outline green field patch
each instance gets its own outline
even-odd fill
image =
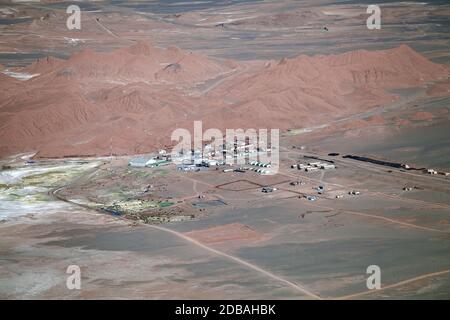
[[[24,177],[22,179],[23,184],[27,185],[36,186],[36,185],[51,186],[58,182],[65,180],[67,180],[71,175],[65,172],[59,171],[51,171],[53,172],[48,172],[36,174]]]
[[[163,207],[168,207],[174,205],[174,202],[166,201],[161,201],[160,203],[159,201],[159,206],[165,208]]]
[[[150,201],[134,199],[130,199],[130,200],[119,201],[114,203],[113,205],[106,207],[107,209],[123,213],[137,213],[150,209],[156,208],[158,207],[158,203],[154,201]]]

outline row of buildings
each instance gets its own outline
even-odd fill
[[[317,161],[315,162],[311,162],[307,164],[305,164],[301,163],[292,165],[291,168],[301,170],[303,170],[307,172],[317,171],[321,169],[324,170],[329,170],[336,169],[336,167],[334,164]]]

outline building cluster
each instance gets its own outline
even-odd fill
[[[167,165],[171,163],[171,158],[170,154],[167,154],[165,150],[160,150],[158,154],[156,155],[148,155],[136,157],[130,160],[129,162],[129,166],[134,167],[157,167]]]
[[[433,175],[442,175],[447,177],[450,176],[450,172],[440,172],[439,170],[439,172],[433,169],[426,169],[426,173]]]
[[[223,172],[227,173],[228,172],[233,172],[244,173],[247,171],[252,171],[263,175],[272,173],[270,172],[272,171],[263,168],[270,168],[271,166],[270,164],[266,164],[269,166],[260,167],[250,166],[252,167],[246,166],[242,166],[238,168],[233,169],[231,168],[224,169]]]
[[[272,168],[272,164],[268,162],[264,162],[252,161],[249,163],[252,167],[251,166],[249,170],[252,171],[262,174],[270,174],[271,172],[268,168]]]
[[[277,188],[268,186],[263,187],[261,190],[263,193],[271,193],[278,190]]]
[[[223,166],[227,165],[231,166],[238,165],[251,165],[246,167],[240,167],[237,169],[224,169],[223,172],[244,172],[248,170],[257,172],[263,174],[267,174],[271,172],[265,168],[270,168],[271,164],[251,160],[257,158],[259,154],[263,152],[266,153],[272,150],[269,148],[257,148],[254,144],[242,142],[236,142],[234,143],[226,143],[217,147],[207,143],[202,150],[195,149],[185,153],[180,152],[180,153],[173,157],[181,165],[178,165],[178,170],[183,171],[199,171],[211,167]]]
[[[271,152],[271,148],[260,148],[251,143],[237,141],[234,143],[225,143],[217,147],[210,144],[203,145],[202,149],[193,149],[186,152],[181,151],[175,155],[167,153],[164,149],[155,154],[139,156],[134,158],[129,161],[129,166],[136,167],[156,167],[168,164],[172,162],[179,163],[177,169],[181,171],[199,171],[207,168],[228,165],[232,166],[236,164],[241,165],[247,164],[249,166],[236,169],[224,169],[225,172],[237,171],[238,172],[244,172],[248,170],[257,172],[263,174],[267,174],[271,172],[266,168],[271,168],[271,163],[265,162],[252,161],[252,159],[257,159],[259,154],[263,153],[267,156],[267,152]]]
[[[308,172],[317,171],[321,169],[324,170],[329,170],[336,169],[336,167],[334,164],[317,161],[315,162],[310,162],[306,164],[301,163],[292,165],[291,168],[301,170],[305,170],[303,171]]]

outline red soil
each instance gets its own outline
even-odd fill
[[[435,84],[427,90],[427,94],[431,96],[444,96],[449,95],[450,91],[450,80],[446,80]]]
[[[420,112],[416,112],[410,119],[414,121],[428,121],[433,119],[434,117],[434,115],[432,113],[428,112],[418,111]]]
[[[409,126],[411,123],[412,122],[406,119],[396,118],[395,120],[394,118],[394,123],[398,126]]]
[[[186,235],[199,241],[206,244],[218,243],[222,243],[230,241],[245,241],[245,243],[254,242],[259,241],[263,239],[263,235],[255,231],[249,227],[245,225],[238,223],[234,223],[201,230],[197,230],[185,233]]]
[[[105,53],[84,50],[65,60],[52,58],[40,59],[24,70],[41,75],[19,84],[13,79],[0,74],[0,156],[32,151],[38,151],[37,157],[52,157],[97,155],[141,153],[172,144],[171,133],[174,128],[192,128],[194,120],[203,120],[203,128],[274,128],[285,129],[302,127],[362,111],[390,102],[395,98],[387,89],[411,87],[448,76],[449,68],[431,62],[407,46],[381,51],[368,51],[362,50],[336,55],[308,57],[304,55],[276,62],[260,63],[248,69],[243,64],[232,61],[220,61],[173,47],[162,49],[141,42],[132,46]],[[221,77],[225,74],[234,74],[203,95],[194,89],[196,85],[202,86],[210,80]],[[368,124],[383,124],[383,118],[372,117]]]

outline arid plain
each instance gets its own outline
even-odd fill
[[[81,30],[67,30],[66,2],[2,4],[0,8],[0,157],[0,297],[8,299],[91,299],[95,298],[206,299],[450,299],[450,176],[449,105],[450,93],[449,6],[442,2],[381,4],[382,22],[380,31],[366,28],[366,2],[296,1],[160,2],[81,2]],[[128,166],[130,159],[172,147],[171,132],[177,128],[191,129],[198,119],[206,128],[280,128],[280,167],[276,175],[262,175],[253,168],[229,172],[225,166],[185,172],[173,164],[153,168]],[[67,290],[67,266],[81,266],[82,290]],[[366,268],[372,264],[381,267],[381,290],[368,290]],[[319,161],[333,165],[333,170],[300,170],[298,166]],[[348,155],[386,162],[361,161]],[[260,192],[269,185],[274,192]]]

